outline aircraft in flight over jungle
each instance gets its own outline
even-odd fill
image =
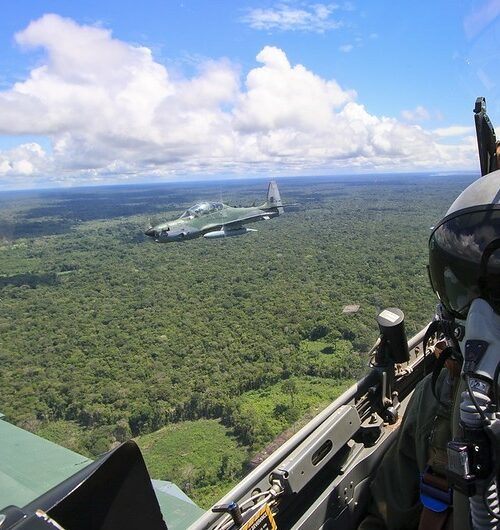
[[[275,181],[270,181],[266,201],[261,206],[243,207],[232,207],[219,202],[201,202],[189,208],[177,219],[149,227],[145,234],[159,243],[182,241],[197,238],[202,236],[211,239],[242,235],[255,230],[244,226],[245,224],[263,220],[267,220],[280,215],[284,211],[278,187]]]

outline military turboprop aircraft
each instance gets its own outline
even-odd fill
[[[211,239],[242,235],[255,230],[242,226],[245,224],[268,219],[278,216],[284,212],[279,191],[275,181],[270,181],[268,189],[266,202],[260,206],[246,207],[232,207],[219,202],[201,202],[189,208],[177,219],[149,227],[144,234],[154,239],[155,242],[162,243],[187,240],[197,238],[202,236]]]

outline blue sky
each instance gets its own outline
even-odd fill
[[[5,3],[0,28],[0,187],[7,188],[237,176],[355,173],[364,172],[477,170],[471,111],[476,96],[485,95],[493,123],[500,123],[500,102],[498,65],[500,0],[420,2],[379,0],[338,2],[272,1],[99,1],[21,0]]]

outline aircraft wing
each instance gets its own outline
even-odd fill
[[[241,217],[237,219],[226,222],[220,223],[220,226],[231,229],[236,229],[247,223],[259,221],[264,220],[268,220],[277,215],[277,213],[273,212],[267,212],[261,211],[263,212],[256,213]]]
[[[167,522],[170,530],[186,528],[203,515],[204,511],[193,503],[179,488],[170,482],[150,479],[139,449],[128,442],[120,446],[112,452],[94,461],[7,422],[0,414],[0,512],[4,514],[11,511],[6,520],[7,528],[14,528],[9,524],[23,520],[29,524],[15,524],[15,528],[42,528],[41,522],[33,523],[38,518],[34,512],[44,510],[66,528],[131,528],[166,529],[161,517]],[[147,508],[143,514],[139,514],[141,506]],[[3,508],[18,506],[18,511]],[[56,528],[51,524],[46,524],[43,528]],[[91,497],[100,500],[96,503],[91,501]]]

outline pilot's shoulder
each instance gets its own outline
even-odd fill
[[[442,369],[438,376],[433,393],[433,373],[426,375],[416,386],[405,413],[407,422],[414,423],[417,430],[424,433],[430,429],[439,410],[443,408],[435,396],[439,396],[442,392],[443,385],[446,385],[447,369]]]

